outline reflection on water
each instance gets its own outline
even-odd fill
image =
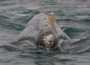
[[[13,63],[19,65],[20,65],[24,63],[24,65],[28,65],[28,64],[32,65],[34,64],[38,65],[54,65],[54,63],[56,59],[56,57],[54,60],[54,56],[58,53],[60,53],[59,50],[60,49],[53,49],[50,51],[49,52],[45,49],[34,48],[30,48],[25,50],[12,50],[14,51],[9,50],[14,48],[13,47],[7,46],[2,46],[3,49],[0,49],[0,59],[1,61],[0,62],[5,64],[6,63],[10,64],[8,63],[12,64]],[[34,63],[32,64],[31,63],[33,59],[33,62]]]
[[[40,48],[34,47],[30,46],[32,47],[28,47],[28,44],[27,47],[23,47],[21,44],[18,48],[17,46],[11,44],[7,45],[4,45],[0,46],[0,64],[5,65],[80,65],[84,64],[88,65],[87,64],[89,65],[90,63],[90,56],[89,58],[90,54],[90,50],[89,43],[88,43],[90,39],[89,37],[87,38],[86,38],[82,40],[78,41],[75,43],[73,43],[71,44],[67,42],[68,43],[63,43],[62,46],[63,47],[65,52],[63,52],[62,53],[61,48],[57,47],[56,49],[56,47],[52,49],[48,49],[48,50],[44,48]],[[20,47],[21,46],[21,49]]]

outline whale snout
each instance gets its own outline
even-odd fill
[[[45,34],[40,36],[38,41],[37,44],[38,47],[49,49],[51,48],[55,48],[57,45],[57,40],[55,36],[51,33],[45,33]]]

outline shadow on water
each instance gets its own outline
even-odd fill
[[[1,50],[0,50],[0,53],[5,53],[9,58],[11,58],[11,59],[9,59],[9,62],[8,63],[10,62],[11,63],[11,62],[17,62],[16,60],[17,60],[17,58],[19,58],[18,62],[21,62],[22,60],[24,60],[23,62],[25,63],[25,62],[27,62],[26,64],[24,64],[24,65],[28,65],[28,64],[33,65],[33,64],[30,64],[32,62],[28,60],[31,60],[32,58],[33,62],[35,65],[57,65],[54,63],[59,62],[59,64],[65,65],[64,62],[67,62],[68,61],[69,62],[69,61],[73,61],[71,58],[60,58],[59,56],[58,57],[56,57],[58,54],[61,54],[62,55],[62,54],[58,48],[52,49],[50,51],[48,51],[45,49],[44,48],[28,48],[28,49],[19,49],[11,46],[8,46],[8,45],[3,45],[3,46],[0,46]],[[0,54],[0,56],[3,56],[3,60],[7,59],[8,60],[8,58],[5,58],[3,55]],[[13,58],[16,58],[16,60],[14,59],[14,60],[12,60],[12,57],[9,57],[13,55]],[[4,61],[4,63],[8,61]],[[27,62],[27,60],[30,62]],[[23,65],[23,63],[20,64]],[[10,55],[10,56],[7,55]],[[8,54],[9,53],[9,54]],[[25,59],[25,60],[24,59]],[[19,64],[18,65],[19,65]]]

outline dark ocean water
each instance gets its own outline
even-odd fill
[[[67,42],[63,44],[62,43],[62,47],[64,47],[64,53],[63,53],[58,49],[53,50],[49,51],[47,51],[44,49],[40,49],[32,47],[24,49],[19,50],[18,48],[11,47],[9,43],[15,40],[21,31],[22,32],[25,28],[26,24],[36,15],[40,13],[37,8],[40,6],[36,4],[39,1],[33,0],[22,0],[24,1],[18,0],[0,0],[0,65],[90,65],[90,34],[89,36],[90,30],[90,12],[90,8],[82,7],[68,7],[66,8],[62,6],[62,7],[57,9],[55,12],[55,13],[57,16],[57,20],[58,24],[62,25],[65,29],[64,32],[68,34],[72,39],[82,39],[82,40],[79,41],[74,43],[70,44]],[[58,4],[53,1],[54,2],[48,1],[43,1],[42,4],[44,6],[46,2],[47,5],[56,5]],[[87,38],[83,39],[81,38],[85,37]],[[48,2],[50,3],[48,4],[47,2]],[[43,3],[44,2],[44,5]]]

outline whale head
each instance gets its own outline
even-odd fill
[[[43,48],[47,48],[45,49],[49,48],[47,49],[55,48],[57,45],[57,40],[53,33],[49,32],[44,32],[46,33],[42,33],[38,39],[37,46]]]

